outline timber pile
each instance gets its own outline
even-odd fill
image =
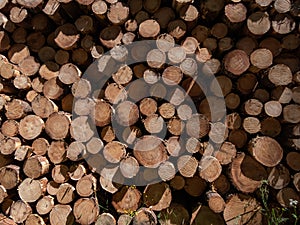
[[[300,0],[282,0],[226,0],[172,0],[75,0],[0,0],[0,97],[1,121],[0,144],[0,225],[23,224],[27,225],[40,224],[94,224],[98,225],[153,224],[175,225],[184,224],[228,224],[261,224],[263,220],[258,189],[263,179],[267,179],[271,188],[271,204],[289,207],[289,199],[300,200],[300,63],[299,32]],[[125,64],[112,75],[102,90],[95,90],[93,83],[102,79],[104,69],[113,65],[114,61]],[[95,70],[101,74],[94,80],[80,79],[90,64],[111,49],[110,57],[102,59]],[[134,178],[138,173],[144,181],[150,183],[159,178],[161,182],[138,187],[119,184],[111,181],[113,176],[119,176],[119,181]],[[201,88],[193,81],[197,71],[197,63],[203,64],[202,76],[216,75],[216,79]],[[212,112],[217,113],[224,96],[227,112],[226,121],[212,119]],[[155,40],[156,48],[149,48],[145,45],[130,49],[125,47],[138,40]],[[146,61],[126,66],[129,55],[136,59],[144,55]],[[197,112],[183,102],[186,94],[190,96],[196,106]],[[112,123],[114,118],[119,126],[126,127],[119,136]],[[177,84],[184,89],[175,89],[168,101],[163,100]],[[90,116],[95,121],[97,129],[92,129],[89,124]],[[157,135],[165,130],[167,135],[163,141]],[[108,163],[114,166],[98,171],[99,167]],[[87,156],[93,156],[89,164],[83,159]],[[221,87],[222,95],[216,91],[217,84]],[[208,89],[214,96],[204,96]],[[187,136],[182,140],[179,136],[185,132]]]

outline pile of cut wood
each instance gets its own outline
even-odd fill
[[[265,223],[259,189],[263,179],[268,181],[270,207],[290,207],[291,199],[300,202],[300,101],[300,0],[292,0],[65,0],[0,0],[0,176],[0,225],[24,224],[29,225],[43,224],[60,225],[67,224],[126,225],[157,224],[168,225],[197,224],[230,225],[257,225]]]

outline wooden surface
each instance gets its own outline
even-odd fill
[[[0,209],[0,224],[49,224],[53,225],[72,224],[120,225],[161,224],[165,225],[196,224],[232,225],[237,224],[265,224],[259,190],[262,180],[267,180],[270,190],[269,206],[290,207],[290,198],[299,201],[300,181],[300,74],[299,1],[283,0],[227,0],[207,0],[203,1],[181,0],[75,0],[14,0],[0,0]]]

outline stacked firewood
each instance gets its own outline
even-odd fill
[[[255,225],[264,223],[259,189],[262,180],[267,180],[270,187],[270,206],[290,207],[290,199],[300,201],[300,36],[299,32],[300,0],[282,0],[127,0],[0,0],[0,110],[1,115],[0,146],[0,225],[26,224],[49,224],[53,225],[72,224],[120,225],[133,224],[194,225],[201,224],[228,225],[241,224]],[[196,82],[203,76],[207,83]]]

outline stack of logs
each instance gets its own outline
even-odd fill
[[[1,116],[0,149],[0,225],[23,224],[27,225],[44,224],[58,225],[67,224],[125,225],[130,224],[161,224],[165,225],[198,224],[228,225],[241,224],[255,225],[264,223],[259,190],[262,180],[267,180],[270,188],[270,206],[290,207],[290,198],[300,202],[300,45],[299,32],[300,0],[293,0],[172,0],[29,0],[0,0],[0,109]],[[90,64],[112,48],[110,59],[124,63],[111,77],[101,90],[94,89],[92,80],[81,78]],[[202,77],[209,70],[216,78],[201,89],[194,81],[197,63],[203,64]],[[146,186],[124,185],[112,182],[109,178],[117,174],[121,179],[130,179],[139,174],[145,182],[151,183]],[[182,87],[195,103],[197,113],[187,104],[182,104],[185,93],[176,91],[169,101],[164,100],[174,85]],[[212,119],[211,112],[217,113],[224,97],[227,113],[225,122]],[[126,46],[141,40],[153,40],[156,44],[154,49],[142,44],[126,52]],[[126,66],[126,53],[137,59],[142,55],[146,56],[146,61]],[[112,122],[113,118],[125,129],[118,136]],[[117,165],[100,171],[96,169],[106,164]],[[92,117],[96,123],[97,129],[92,129],[89,122]],[[157,137],[164,129],[167,133],[164,140]],[[221,146],[216,152],[209,140]],[[99,62],[98,69],[100,79],[103,65]],[[221,88],[221,95],[214,89],[218,83]],[[215,95],[210,97],[203,94],[208,90]],[[187,132],[187,137],[182,140],[180,134]],[[92,156],[89,163],[85,160],[87,155]],[[161,182],[153,182],[157,177]]]

